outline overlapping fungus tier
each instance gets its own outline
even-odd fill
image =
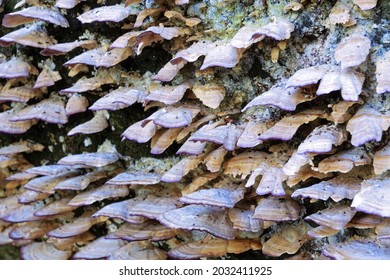
[[[188,259],[211,258],[273,258],[390,259],[390,164],[388,131],[390,124],[390,50],[381,42],[383,27],[376,25],[387,1],[336,1],[331,3],[287,3],[282,7],[263,1],[250,1],[249,5],[234,1],[113,1],[86,1],[80,0],[28,1],[1,1],[3,8],[0,65],[0,245],[9,244],[19,247],[23,259]],[[312,17],[312,25],[307,25],[307,16]],[[148,149],[141,157],[138,151]]]

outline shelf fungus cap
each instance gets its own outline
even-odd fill
[[[336,172],[346,173],[352,170],[354,166],[358,166],[371,164],[372,160],[367,153],[364,148],[357,147],[351,150],[344,151],[331,156],[322,160],[318,165],[318,171],[323,173]]]
[[[135,172],[124,172],[119,174],[113,178],[106,182],[106,184],[111,185],[149,185],[156,184],[160,182],[160,175],[155,173],[147,173],[139,171]]]
[[[112,203],[104,207],[94,214],[94,216],[104,216],[112,218],[117,218],[125,221],[129,223],[142,223],[146,221],[148,219],[143,216],[137,215],[132,215],[132,213],[127,209],[137,202],[130,202],[127,200],[124,201]],[[153,208],[159,208],[158,204],[157,206]]]
[[[60,98],[53,98],[45,99],[36,104],[28,106],[24,108],[14,115],[9,121],[15,122],[32,120],[41,120],[50,123],[59,124],[63,124],[67,123],[68,119],[65,112],[65,104]]]
[[[152,101],[156,101],[169,105],[176,103],[182,99],[189,86],[188,84],[180,84],[182,85],[172,86],[155,86],[150,89],[150,94],[145,97],[145,102]]]
[[[33,88],[36,89],[40,88],[47,87],[54,85],[56,81],[58,81],[62,79],[58,71],[54,71],[44,68],[40,73],[38,76]]]
[[[101,201],[106,199],[110,199],[124,197],[128,196],[130,192],[127,187],[120,187],[113,185],[104,185],[95,189],[89,190],[78,194],[69,201],[68,205],[78,208],[76,207],[82,206],[89,205],[97,201]]]
[[[146,198],[138,198],[138,197],[120,202],[110,204],[104,207],[97,212],[93,215],[94,217],[103,216],[125,218],[129,216],[141,216],[146,217],[150,219],[157,219],[161,215],[167,212],[175,209],[181,205],[177,200],[177,198],[165,197],[158,197],[151,195]]]
[[[240,49],[234,47],[230,44],[225,44],[227,45],[220,45],[208,51],[206,55],[200,70],[204,70],[210,67],[220,66],[221,67],[228,68],[232,68],[237,65],[240,59],[242,52]]]
[[[44,48],[40,53],[41,55],[46,56],[59,55],[63,55],[71,51],[76,48],[80,47],[88,49],[92,49],[96,47],[97,44],[95,40],[81,40],[83,41],[78,41],[63,43],[55,44]]]
[[[198,166],[202,161],[204,155],[202,153],[201,155],[195,156],[191,156],[183,158],[183,159],[176,164],[164,174],[161,178],[162,181],[167,182],[178,182],[189,172],[194,169],[198,167]]]
[[[369,10],[373,8],[377,5],[377,0],[353,0],[354,3],[360,7],[360,9],[365,10]]]
[[[215,84],[209,84],[205,85],[195,85],[191,88],[197,98],[201,101],[204,105],[213,109],[217,109],[224,98],[226,93],[225,88],[222,86]]]
[[[341,175],[327,181],[323,181],[317,184],[315,184],[309,187],[297,189],[291,196],[294,198],[299,197],[308,197],[314,199],[318,199],[326,201],[327,199],[332,198],[336,202],[340,201],[343,199],[353,199],[356,194],[360,191],[360,187],[361,179],[354,177],[345,175]]]
[[[56,0],[56,2],[55,6],[59,8],[67,9],[71,9],[75,7],[76,5],[85,0]]]
[[[89,172],[85,174],[67,179],[63,181],[56,185],[54,189],[57,191],[58,190],[71,190],[80,191],[85,189],[86,188],[93,182],[103,178],[106,178],[107,176],[106,172],[100,170],[96,170],[96,171]]]
[[[22,259],[29,260],[65,260],[69,259],[72,254],[72,251],[68,250],[61,250],[57,249],[54,245],[46,242],[33,242],[26,245],[21,248],[21,255]]]
[[[233,151],[235,148],[237,142],[243,131],[237,126],[229,123],[230,124],[218,126],[214,128],[205,130],[207,129],[198,130],[197,133],[191,136],[191,141],[201,141],[212,142],[218,144],[223,144],[224,148],[229,151]]]
[[[50,37],[47,33],[46,28],[42,25],[37,24],[33,24],[26,27],[21,28],[12,32],[8,33],[0,38],[0,46],[6,47],[12,45],[13,43],[17,43],[22,45],[29,46],[37,48],[46,48],[51,45],[55,44],[56,42],[53,37]]]
[[[83,112],[85,112],[87,109],[89,103],[87,98],[86,97],[79,94],[72,94],[72,95],[68,100],[66,104],[65,111],[66,115],[68,116]]]
[[[101,111],[97,111],[92,119],[86,122],[75,127],[69,131],[67,135],[71,136],[75,134],[91,134],[100,132],[107,128],[109,125],[107,119],[107,115],[108,115],[107,111],[103,110]]]
[[[360,98],[358,101],[342,101],[332,105],[332,111],[330,115],[330,119],[337,125],[338,124],[344,123],[349,120],[352,116],[352,115],[349,109],[354,105],[357,104],[363,104],[363,102]]]
[[[222,146],[207,154],[204,159],[203,162],[206,166],[207,170],[209,170],[211,172],[218,172],[221,168],[225,157],[228,151]]]
[[[36,20],[40,20],[51,23],[55,25],[59,25],[62,27],[69,27],[69,22],[58,12],[54,10],[44,8],[36,6],[32,6],[19,11],[7,14],[3,18],[2,25],[6,27],[15,27],[19,25],[29,23]]]
[[[125,19],[132,14],[138,14],[133,8],[129,7],[125,7],[124,4],[117,4],[119,5],[105,6],[99,7],[85,12],[76,18],[83,23],[89,23],[98,21],[101,22],[119,22]]]
[[[241,148],[251,148],[256,146],[262,143],[262,141],[258,139],[258,136],[265,132],[268,128],[266,123],[259,121],[253,120],[249,120],[249,121],[246,125],[243,132],[237,142],[237,146]]]
[[[308,235],[314,238],[323,238],[328,237],[334,235],[340,231],[341,230],[331,228],[326,226],[318,226],[308,231]]]
[[[377,83],[376,92],[379,94],[385,93],[390,91],[390,71],[388,71],[388,70],[390,66],[390,52],[387,52],[383,57],[378,59],[376,63],[376,75]]]
[[[358,211],[354,209],[347,205],[338,205],[334,207],[326,209],[305,217],[306,220],[310,220],[320,225],[332,228],[338,230],[342,230],[353,217],[356,213]]]
[[[340,72],[340,77],[339,75],[341,86],[341,95],[345,101],[358,101],[359,99],[359,95],[361,94],[365,78],[364,74],[363,74],[351,69],[342,69]]]
[[[51,175],[34,178],[24,185],[24,188],[27,189],[39,192],[50,194],[54,194],[55,192],[55,187],[60,183],[71,177],[72,177],[78,174],[78,172],[76,171],[71,171],[57,175]]]
[[[245,252],[251,249],[254,250],[261,250],[261,244],[255,241],[243,239],[241,240],[227,240],[216,238],[211,239],[195,241],[176,247],[172,249],[168,252],[168,256],[175,259],[191,259],[208,258],[212,258],[221,257],[229,253],[238,254]]]
[[[305,93],[302,88],[289,88],[285,89],[284,86],[273,86],[270,90],[263,93],[255,98],[246,105],[242,111],[243,112],[254,106],[261,106],[259,105],[265,106],[269,105],[277,107],[284,110],[290,111],[294,111],[297,105],[304,102],[309,101],[315,98],[315,96],[310,94]]]
[[[258,138],[260,140],[280,140],[287,141],[291,139],[301,125],[311,122],[320,117],[324,114],[319,110],[306,110],[302,112],[294,115],[287,116],[277,122],[274,126],[267,130],[262,133]]]
[[[154,42],[162,41],[163,39],[170,40],[176,37],[185,35],[190,33],[190,30],[187,28],[173,27],[155,26],[151,26],[137,35],[135,40],[131,46],[137,55],[141,53],[144,48],[150,45]],[[129,35],[125,36],[132,41],[133,35]],[[114,42],[112,46],[119,42]]]
[[[74,259],[99,259],[109,257],[113,253],[121,248],[127,244],[127,242],[123,240],[119,239],[106,239],[105,236],[101,236],[90,243],[83,247],[71,257]]]
[[[174,65],[176,65],[183,61],[190,62],[194,62],[201,56],[205,56],[208,52],[210,50],[216,47],[216,45],[214,42],[206,41],[198,41],[190,46],[189,48],[179,51],[170,62]]]
[[[34,213],[35,216],[39,217],[43,217],[52,216],[65,213],[70,212],[76,209],[77,207],[69,205],[67,204],[70,202],[71,198],[62,198],[62,199],[51,202],[41,209],[35,212]]]
[[[346,260],[390,260],[390,248],[379,244],[370,240],[361,239],[363,240],[350,240],[342,243],[332,244],[327,245],[323,251],[324,255],[333,258],[331,259]]]
[[[322,77],[315,95],[322,95],[330,93],[334,91],[337,91],[341,89],[340,72],[340,67],[336,66],[331,66],[328,70]]]
[[[166,128],[176,128],[188,126],[192,121],[195,116],[200,112],[200,109],[196,107],[188,107],[183,106],[179,107],[166,107],[161,109],[157,111],[147,118],[144,121],[143,125],[152,120],[154,124],[159,125]]]
[[[332,65],[317,65],[319,66],[314,66],[298,70],[295,74],[288,79],[286,86],[286,88],[293,87],[299,87],[318,83],[324,76],[328,71],[332,69]]]
[[[162,223],[171,228],[177,228],[189,230],[199,230],[206,231],[215,236],[225,239],[234,239],[234,231],[226,209],[214,206],[196,205],[190,205],[166,212],[157,219]]]
[[[263,175],[256,189],[256,193],[261,196],[265,195],[270,194],[274,196],[282,196],[286,195],[286,193],[283,187],[283,183],[287,178],[287,176],[283,173],[282,169],[278,167],[268,166],[267,170]]]
[[[18,196],[18,202],[22,204],[29,204],[29,203],[41,201],[49,197],[51,195],[47,193],[43,193],[36,191],[30,190],[26,190]],[[34,214],[35,216],[35,213]]]
[[[246,49],[253,44],[258,42],[267,36],[279,41],[289,39],[292,31],[294,30],[294,25],[286,20],[279,20],[267,24],[261,27],[255,26],[245,26],[240,29],[232,39],[231,42],[232,46],[238,48],[242,48]]]
[[[0,93],[0,103],[9,101],[14,102],[27,103],[30,99],[37,98],[41,97],[42,93],[42,91],[38,90],[27,85],[28,86],[22,86],[5,89],[3,89]]]
[[[364,62],[369,53],[371,45],[370,39],[362,35],[358,34],[354,34],[347,37],[342,40],[337,46],[335,52],[335,58],[337,62],[341,63],[341,68],[344,69],[349,67],[353,67],[358,66],[363,62]]]
[[[351,206],[362,212],[371,214],[375,214],[384,217],[390,217],[390,181],[389,177],[384,179],[372,179],[363,181],[361,185],[361,189],[359,193],[355,195],[353,200]]]
[[[115,153],[114,153],[95,152],[97,153],[88,153],[73,155],[71,155],[64,157],[58,161],[58,164],[63,165],[82,165],[90,167],[100,167],[108,165],[113,163],[119,160],[119,154]]]
[[[234,186],[230,188],[226,187],[219,188],[205,189],[196,191],[192,193],[187,194],[180,198],[179,201],[186,204],[198,204],[216,206],[222,207],[231,208],[239,201],[244,198],[245,190],[244,186]]]
[[[307,224],[298,224],[298,226],[288,225],[283,228],[280,232],[276,233],[268,240],[263,244],[262,252],[266,255],[274,257],[278,257],[285,253],[290,254],[295,254],[307,240],[306,236],[307,228]]]
[[[134,224],[126,223],[122,225],[119,229],[113,232],[106,236],[107,239],[121,239],[129,241],[135,241],[142,240],[155,241],[166,240],[172,238],[176,236],[178,232],[178,230],[167,227],[156,221],[152,220],[149,220],[145,222],[140,224]]]
[[[342,144],[347,138],[345,131],[339,128],[334,125],[324,125],[315,128],[310,134],[299,146],[297,152],[300,154],[315,153],[320,154],[330,152],[332,149],[333,145],[338,146]]]
[[[376,224],[375,231],[378,237],[378,239],[385,239],[390,238],[390,219],[385,219],[381,222]],[[378,216],[373,216],[376,217]]]
[[[157,125],[155,124],[151,121],[144,124],[144,120],[142,120],[135,123],[126,129],[121,135],[124,138],[135,141],[139,143],[145,143],[149,141],[155,134],[157,131]]]
[[[262,152],[251,151],[253,152],[244,152],[232,158],[225,162],[224,167],[224,173],[237,177],[239,174],[243,180],[245,178],[253,171],[258,167],[261,162],[267,160],[267,153]]]
[[[157,74],[153,76],[153,80],[155,80],[163,82],[168,82],[173,80],[174,78],[178,73],[187,63],[187,61],[183,60],[182,60],[174,64],[172,62],[168,62],[164,67],[159,70]]]
[[[328,22],[335,25],[338,24],[346,25],[352,20],[351,11],[351,7],[345,3],[339,2],[337,2],[330,11],[327,21]]]
[[[283,221],[296,220],[299,218],[301,209],[298,203],[291,199],[285,198],[268,197],[260,200],[256,208],[254,213],[253,218],[262,220],[271,221]]]
[[[25,141],[21,140],[22,141],[16,142],[14,143],[4,147],[0,148],[0,155],[9,155],[26,152],[41,151],[45,148],[43,145],[29,141]]]
[[[134,241],[136,242],[131,242],[112,253],[110,255],[107,259],[112,260],[166,260],[167,256],[165,251],[156,247],[152,243],[145,241]]]
[[[90,217],[81,217],[76,219],[75,219],[71,222],[64,225],[47,233],[48,237],[62,238],[66,238],[78,235],[83,233],[90,229],[93,225],[98,223],[103,222],[109,218],[103,217],[92,218]]]
[[[20,207],[20,203],[18,201],[18,196],[14,195],[15,196],[9,196],[5,198],[0,199],[0,219],[2,219],[7,215]]]
[[[348,121],[346,128],[352,135],[351,142],[355,147],[360,146],[369,141],[374,140],[379,142],[382,138],[383,131],[388,129],[390,125],[390,114],[382,114],[373,108],[366,106],[364,106],[359,108],[355,115]]]
[[[382,223],[387,221],[388,220],[384,218],[376,215],[363,213],[359,211],[347,225],[348,228],[351,227],[358,229],[364,229],[375,228],[375,232],[380,236],[379,232],[378,234],[378,229]]]
[[[87,78],[83,77],[78,80],[77,82],[70,87],[59,91],[60,94],[68,94],[85,92],[98,89],[99,88],[103,85],[107,84],[111,84],[115,82],[114,81],[112,77],[106,72],[99,72],[96,77]]]
[[[3,78],[13,78],[28,77],[30,74],[31,66],[26,62],[20,58],[16,57],[14,57],[10,60],[2,63],[0,63],[0,77]]]
[[[68,166],[64,165],[56,164],[52,164],[54,165],[45,165],[33,167],[26,170],[25,171],[26,173],[40,175],[45,175],[43,176],[50,175],[60,175],[61,173],[65,173],[71,171],[72,168]]]
[[[45,205],[42,203],[36,202],[38,203],[36,203],[21,205],[13,210],[13,211],[5,213],[2,217],[3,220],[7,222],[16,223],[34,221],[42,219],[42,217],[38,217],[34,215],[34,211],[35,212],[43,208]]]
[[[233,228],[241,231],[254,232],[259,232],[262,228],[262,223],[260,220],[256,219],[253,218],[254,210],[245,210],[236,208],[233,208],[229,209],[229,217],[233,224]]]
[[[217,116],[213,114],[208,114],[205,116],[200,118],[181,130],[177,138],[177,141],[180,142],[186,138],[191,132],[194,132],[189,138],[193,135],[197,133],[196,129],[203,124],[211,121],[216,118],[217,118]],[[223,121],[218,121],[220,122],[216,122],[209,124],[207,124],[200,128],[198,131],[205,129],[211,129],[225,122]]]
[[[390,169],[390,163],[389,165],[390,159],[390,143],[387,143],[387,145],[378,151],[374,154],[373,162],[374,170],[375,174],[379,175],[386,171]]]
[[[86,51],[64,63],[64,66],[73,67],[80,64],[89,65],[96,67],[110,67],[114,66],[124,60],[128,58],[132,53],[131,48],[115,48],[107,51],[107,47],[101,47],[87,51]]]
[[[150,144],[151,148],[151,154],[160,154],[164,152],[169,146],[171,146],[176,139],[182,128],[170,128],[166,129],[162,129],[158,130],[156,134],[153,137]]]
[[[47,232],[56,227],[58,227],[58,223],[57,222],[49,221],[35,221],[33,222],[32,222],[21,224],[15,228],[10,232],[9,233],[9,237],[13,239],[14,240],[30,240],[42,238]]]

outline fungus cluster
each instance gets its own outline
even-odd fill
[[[384,1],[302,1],[298,3],[284,0],[281,7],[271,1],[249,1],[244,7],[231,1],[142,1],[25,0],[3,3],[0,63],[0,244],[11,244],[21,248],[21,258],[28,259],[186,259],[237,257],[274,258],[390,259],[390,226],[389,135],[390,50],[381,38],[385,23],[377,24],[380,14],[387,21],[388,4]],[[302,21],[304,17],[315,18],[309,27]],[[137,150],[149,147],[140,157]]]

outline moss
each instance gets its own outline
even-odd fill
[[[4,246],[0,246],[0,260],[16,260],[20,259],[19,253],[19,249],[11,245],[2,245]]]

